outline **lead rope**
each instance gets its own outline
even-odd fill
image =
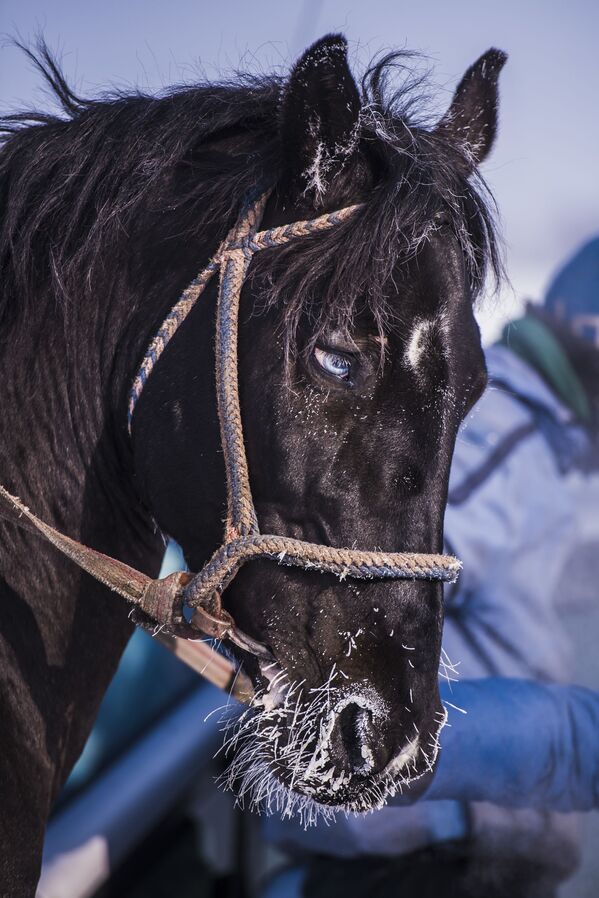
[[[0,485],[0,515],[30,532],[42,537],[86,572],[134,605],[147,613],[153,608],[159,616],[162,608],[178,605],[185,584],[191,576],[184,572],[176,572],[161,580],[155,580],[120,561],[89,548],[61,533],[41,520],[20,501]],[[164,631],[158,625],[153,635],[183,662],[215,686],[228,692],[240,702],[249,702],[253,695],[253,687],[249,677],[228,660],[204,642],[198,640],[199,634],[195,629],[190,640]]]
[[[260,533],[250,486],[239,401],[237,341],[240,294],[253,254],[334,226],[352,216],[361,206],[353,206],[312,219],[257,232],[270,191],[247,204],[237,222],[205,269],[197,276],[168,315],[149,347],[130,391],[128,417],[130,434],[134,409],[145,384],[166,347],[216,271],[220,269],[216,339],[217,395],[219,420],[227,480],[227,515],[224,542],[198,574],[177,572],[157,581],[121,562],[78,543],[41,521],[19,500],[0,486],[0,498],[9,509],[0,509],[2,515],[43,537],[85,571],[135,605],[144,614],[141,623],[157,622],[161,640],[184,661],[216,685],[230,689],[234,696],[246,702],[254,692],[249,678],[210,647],[192,640],[201,632],[218,639],[226,638],[259,659],[272,661],[271,651],[238,629],[221,602],[222,594],[244,563],[255,558],[268,558],[280,563],[356,579],[424,579],[454,582],[462,565],[454,556],[426,553],[366,551],[322,545],[285,537]],[[192,623],[186,622],[184,607],[193,610]]]

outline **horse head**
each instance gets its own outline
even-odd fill
[[[221,88],[219,125],[197,144],[167,190],[185,192],[192,178],[204,178],[203,246],[187,246],[183,269],[216,249],[217,237],[235,220],[247,184],[259,178],[275,185],[261,227],[270,228],[359,204],[357,211],[327,230],[264,251],[252,262],[241,294],[238,373],[241,412],[252,494],[261,531],[327,546],[429,553],[441,552],[449,470],[457,428],[486,385],[485,365],[473,309],[488,263],[497,264],[492,224],[477,169],[493,145],[497,116],[497,78],[506,56],[491,49],[466,72],[443,119],[428,128],[412,119],[419,97],[406,84],[391,96],[387,78],[402,56],[386,58],[370,69],[359,88],[350,72],[344,38],[329,35],[306,52],[283,83],[243,86],[244,116],[232,114],[242,89]],[[444,714],[437,686],[443,612],[441,583],[429,580],[359,580],[260,559],[244,566],[222,595],[224,605],[242,629],[268,647],[272,659],[259,659],[232,647],[256,686],[256,698],[230,738],[236,753],[228,778],[242,792],[286,811],[320,808],[370,809],[433,768]],[[179,541],[191,570],[199,570],[221,542],[226,503],[225,476],[217,416],[213,350],[216,288],[209,286],[148,379],[132,420],[133,464],[138,491],[163,532]],[[162,247],[148,267],[174,264]]]

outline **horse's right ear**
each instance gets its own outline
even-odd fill
[[[361,102],[359,92],[347,62],[347,43],[343,35],[328,35],[311,46],[294,66],[283,92],[281,108],[280,129],[285,169],[283,176],[283,187],[292,200],[304,196],[316,206],[337,193],[336,180],[351,167],[352,158],[357,151]]]
[[[464,156],[468,173],[488,156],[496,136],[498,112],[498,77],[507,59],[507,54],[500,50],[492,48],[484,54],[466,71],[455,92],[450,108],[435,130],[460,149]]]

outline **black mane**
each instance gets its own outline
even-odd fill
[[[240,76],[233,82],[174,87],[158,96],[115,92],[90,100],[74,95],[44,43],[34,52],[24,48],[41,72],[60,105],[63,114],[26,113],[1,119],[0,190],[3,211],[0,223],[0,320],[5,335],[8,324],[44,314],[43,303],[60,303],[63,309],[87,293],[109,290],[120,260],[126,265],[130,242],[146,215],[166,206],[177,222],[176,232],[163,235],[165,240],[193,241],[202,247],[202,234],[227,231],[245,194],[259,182],[276,181],[282,165],[278,131],[278,110],[283,80],[278,77]],[[315,335],[332,322],[345,327],[359,311],[367,307],[381,330],[398,314],[386,302],[386,289],[398,260],[412,255],[435,223],[435,213],[444,212],[458,237],[465,255],[473,296],[479,292],[489,268],[497,277],[500,267],[493,224],[493,204],[479,174],[467,177],[468,163],[459,150],[423,124],[423,99],[418,80],[410,80],[407,54],[395,53],[376,61],[363,78],[360,141],[369,157],[375,160],[380,177],[368,192],[364,209],[350,221],[320,235],[263,255],[255,269],[269,274],[271,303],[284,296],[286,332],[290,342],[302,314],[308,311],[315,320]],[[402,85],[393,88],[393,75],[398,71],[404,75]]]

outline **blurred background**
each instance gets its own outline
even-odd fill
[[[599,233],[599,180],[597,176],[599,61],[599,4],[594,0],[507,0],[492,4],[471,0],[407,3],[388,0],[298,0],[294,2],[169,0],[105,0],[97,5],[67,0],[0,0],[0,108],[5,112],[50,104],[28,59],[9,42],[14,37],[28,43],[40,33],[59,58],[70,83],[83,95],[96,95],[109,87],[157,92],[169,84],[216,78],[237,70],[285,72],[307,45],[326,32],[341,31],[348,37],[354,70],[358,76],[375,54],[399,47],[422,52],[422,67],[431,67],[439,117],[444,111],[464,70],[491,45],[507,51],[510,59],[501,77],[501,124],[495,151],[482,169],[500,210],[508,283],[482,303],[478,313],[485,342],[493,341],[507,320],[517,317],[527,299],[539,300],[558,265],[583,242]],[[62,798],[49,833],[41,898],[80,898],[84,896],[245,895],[245,887],[230,872],[244,866],[256,848],[256,833],[208,784],[216,770],[205,766],[219,740],[213,717],[202,728],[188,726],[205,718],[223,699],[210,689],[198,689],[197,679],[140,632],[134,637],[86,750]],[[566,894],[578,898],[599,894],[590,840],[584,869]],[[174,550],[166,564],[173,570],[181,563]],[[194,831],[184,824],[193,808]],[[202,828],[201,820],[224,824]],[[200,841],[204,860],[197,860]]]

